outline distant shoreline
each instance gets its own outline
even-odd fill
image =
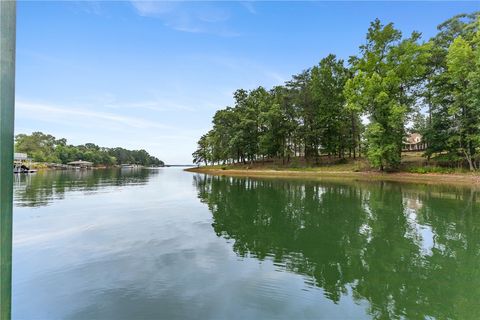
[[[138,165],[130,167],[130,166],[126,167],[121,165],[111,165],[109,166],[101,165],[86,167],[80,167],[68,166],[59,164],[41,163],[33,163],[28,168],[40,171],[64,171],[93,170],[116,169],[138,169],[159,168],[163,168],[167,166],[148,166]]]
[[[353,172],[347,171],[330,171],[326,170],[320,171],[290,170],[256,169],[227,169],[203,167],[197,167],[183,170],[188,172],[201,173],[220,176],[255,177],[272,178],[290,178],[314,180],[339,180],[378,181],[400,182],[411,183],[419,183],[435,185],[467,185],[476,187],[480,187],[480,174],[443,174],[429,173],[423,174],[403,172],[385,173],[374,171]]]

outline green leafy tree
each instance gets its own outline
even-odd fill
[[[279,123],[278,134],[282,136],[278,138],[282,141],[281,154],[283,163],[289,162],[291,157],[295,153],[297,146],[301,144],[299,132],[300,123],[299,125],[298,110],[294,102],[294,96],[291,90],[285,86],[276,86],[271,91],[273,102],[273,106],[278,106],[283,117],[281,125]]]
[[[277,157],[283,157],[285,153],[285,141],[287,136],[288,128],[287,122],[284,114],[279,104],[272,101],[269,108],[261,113],[261,122],[262,126],[260,140],[260,153],[272,158]]]
[[[34,132],[30,135],[22,134],[18,134],[15,138],[15,150],[18,152],[27,153],[34,161],[41,162],[58,162],[58,158],[55,153],[55,149],[57,145],[65,145],[66,141],[65,139],[57,140],[54,136],[40,132]]]
[[[208,165],[208,163],[211,159],[211,146],[209,140],[209,134],[205,134],[199,139],[198,144],[197,150],[192,154],[193,158],[193,162],[196,164],[205,163],[205,165]]]
[[[353,134],[349,131],[352,129],[351,116],[355,116],[350,113],[346,108],[346,104],[345,97],[343,92],[345,84],[349,77],[348,69],[344,66],[343,60],[337,60],[332,54],[321,60],[319,65],[312,68],[309,87],[315,108],[315,114],[314,131],[319,141],[317,142],[321,147],[322,151],[330,155],[337,155],[343,159],[345,151],[349,148],[355,148],[356,139],[351,139]],[[354,124],[358,122],[355,118]]]
[[[451,163],[461,161],[462,157],[458,153],[457,147],[451,143],[452,130],[455,126],[454,119],[449,109],[453,101],[453,97],[452,93],[455,89],[454,86],[447,73],[447,56],[451,45],[456,38],[461,37],[470,42],[475,36],[478,29],[478,25],[477,21],[480,16],[480,12],[476,12],[469,14],[461,14],[455,16],[441,24],[437,27],[439,31],[430,41],[430,57],[427,65],[428,71],[425,83],[424,100],[427,110],[427,118],[426,129],[424,135],[424,139],[427,144],[427,148],[425,154],[428,158],[444,153]]]
[[[92,143],[87,143],[83,145],[75,146],[67,144],[67,140],[63,138],[57,140],[54,136],[39,132],[35,132],[30,135],[22,134],[18,134],[15,138],[15,147],[17,152],[23,152],[32,157],[35,162],[49,162],[66,164],[73,161],[81,160],[93,162],[96,165],[105,165],[109,166],[117,164],[128,163],[134,163],[147,166],[164,166],[164,162],[148,154],[146,150],[129,150],[122,148],[104,148]]]
[[[474,49],[472,45],[460,36],[455,39],[449,48],[447,58],[447,76],[453,88],[451,94],[453,100],[449,107],[449,113],[453,118],[453,127],[452,134],[448,141],[455,146],[464,157],[468,164],[471,171],[477,169],[476,158],[480,145],[480,102],[479,98],[480,88],[480,51],[478,47]],[[475,42],[478,38],[473,38]],[[480,40],[480,33],[478,39]]]
[[[372,165],[381,169],[397,167],[400,163],[401,153],[405,131],[405,124],[417,101],[418,95],[418,88],[426,72],[425,65],[429,56],[428,45],[418,44],[420,34],[413,32],[411,37],[403,40],[401,32],[394,28],[393,24],[383,25],[377,18],[371,25],[367,34],[367,43],[360,47],[361,55],[355,61],[354,68],[355,76],[347,82],[345,92],[351,109],[365,112],[370,122],[367,127],[366,136],[368,145],[367,156]]]
[[[294,144],[295,153],[302,153],[302,148],[306,160],[309,161],[313,158],[317,158],[320,145],[318,126],[316,126],[317,111],[312,98],[311,90],[309,90],[309,84],[311,80],[311,70],[305,70],[299,74],[292,76],[292,80],[288,81],[286,85],[289,90],[290,99],[296,118],[298,124]]]

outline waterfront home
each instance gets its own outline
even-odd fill
[[[417,133],[411,133],[406,139],[403,144],[403,151],[421,151],[425,150],[427,146],[425,142],[423,141],[422,136],[421,134]]]

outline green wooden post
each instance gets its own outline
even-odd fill
[[[13,169],[14,110],[15,74],[15,50],[16,28],[16,0],[0,0],[0,242],[0,320],[7,320],[11,318],[11,309],[12,235]]]

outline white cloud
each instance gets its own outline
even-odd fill
[[[243,7],[250,13],[253,14],[257,14],[256,8],[255,7],[253,3],[253,1],[246,1],[244,2],[240,2]]]
[[[225,7],[214,3],[204,2],[165,1],[150,1],[130,0],[133,7],[138,14],[145,17],[154,17],[162,20],[165,26],[178,31],[193,33],[205,33],[228,37],[240,36],[239,34],[230,30],[226,23],[230,19],[231,15],[230,11]]]
[[[112,125],[115,127],[119,126],[123,127],[125,126],[133,128],[143,128],[141,129],[156,128],[167,129],[171,127],[159,123],[140,118],[123,116],[111,113],[93,111],[88,109],[72,108],[61,106],[55,106],[44,104],[21,101],[16,102],[16,112],[22,112],[22,114],[32,114],[36,119],[40,119],[45,121],[54,122],[71,123],[73,118],[75,123],[81,124],[93,121],[99,121],[104,124],[104,126]]]
[[[236,74],[236,79],[244,79],[246,84],[256,86],[261,84],[261,85],[267,88],[284,84],[289,78],[285,76],[281,73],[262,62],[250,59],[238,57],[231,55],[228,56],[224,55],[215,55],[197,54],[195,55],[190,55],[190,59],[193,59],[206,63],[212,64],[227,69]],[[253,73],[255,77],[250,77]],[[244,90],[249,88],[244,86]],[[230,94],[230,97],[233,93],[233,90]]]
[[[113,101],[104,104],[105,107],[112,109],[144,109],[152,111],[156,111],[160,112],[165,111],[185,111],[194,112],[195,110],[194,108],[181,104],[171,100],[165,99],[160,100],[150,100],[131,102],[124,103]]]
[[[133,6],[139,14],[143,16],[147,16],[158,15],[168,13],[174,10],[178,6],[179,2],[169,1],[152,1],[130,0]]]

